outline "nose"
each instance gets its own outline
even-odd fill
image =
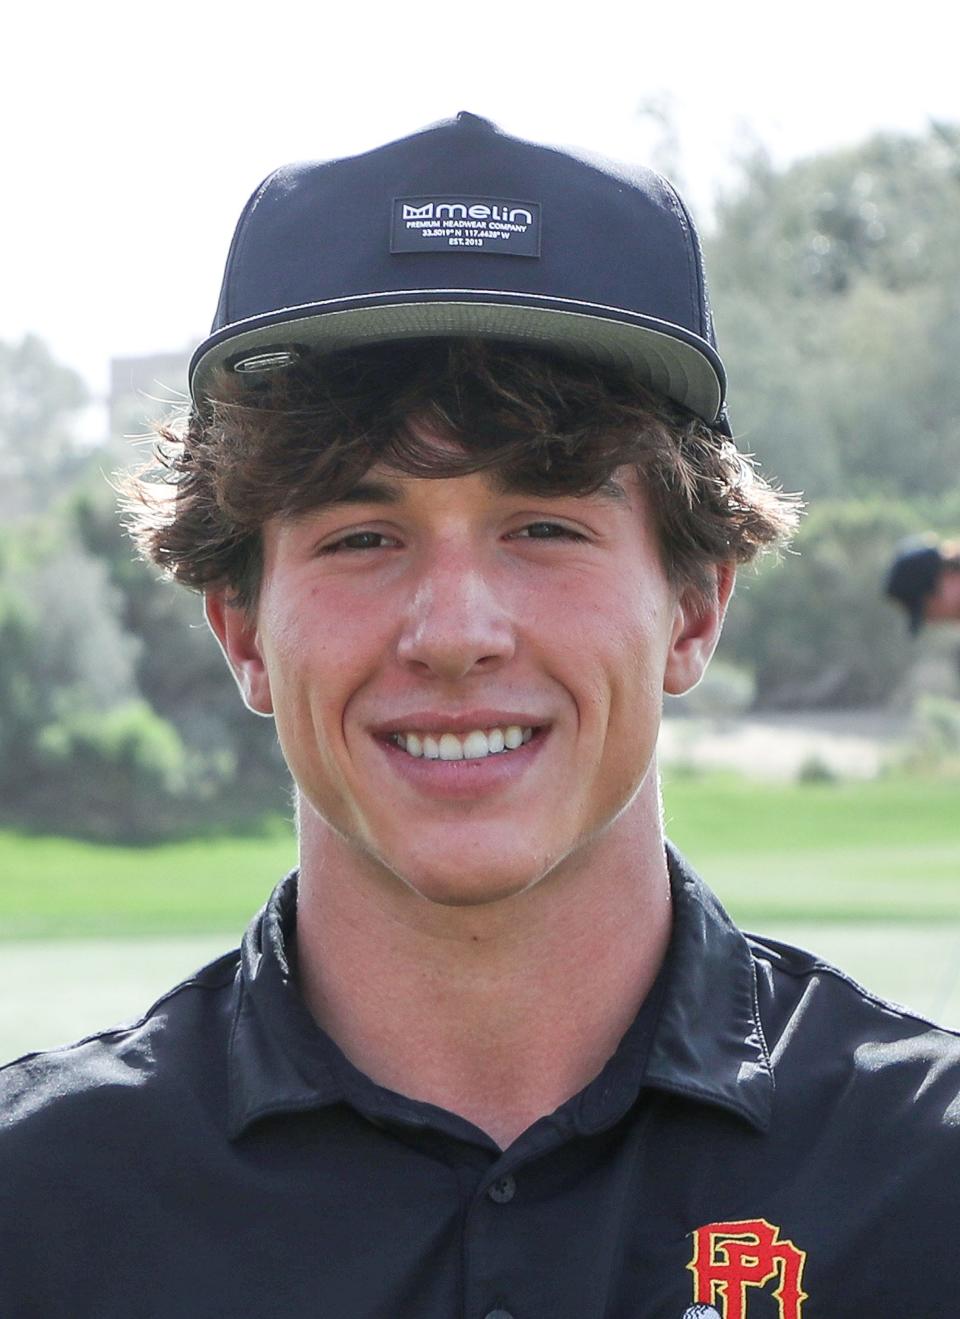
[[[450,682],[461,679],[475,671],[487,672],[500,665],[514,654],[516,645],[514,626],[505,602],[490,576],[468,551],[454,550],[448,546],[438,548],[433,560],[419,578],[405,614],[397,650],[401,663]]]

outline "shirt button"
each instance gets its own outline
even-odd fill
[[[513,1198],[516,1190],[516,1182],[512,1175],[508,1174],[495,1181],[488,1189],[488,1195],[490,1199],[499,1204],[509,1203]],[[485,1319],[501,1319],[501,1313],[504,1319],[510,1319],[505,1312],[493,1312]]]

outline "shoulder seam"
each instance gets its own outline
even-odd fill
[[[46,1049],[32,1050],[0,1065],[0,1073],[35,1058],[62,1054],[97,1040],[105,1040],[135,1031],[148,1022],[162,1005],[180,992],[191,988],[217,990],[222,989],[234,979],[239,949],[234,949],[222,955],[213,962],[167,990],[136,1020],[99,1030],[72,1041]],[[209,981],[199,979],[204,972],[213,968],[226,959],[231,959],[229,966],[229,975],[225,974]],[[223,972],[228,971],[225,965]]]
[[[813,974],[826,974],[843,984],[867,1002],[954,1038],[960,1038],[960,1030],[935,1022],[903,1004],[885,998],[869,990],[852,977],[834,965],[800,949],[790,949],[804,953],[807,963],[803,968],[782,964],[768,963],[775,974],[784,974],[796,979],[807,979]],[[767,946],[776,951],[778,947],[789,948],[777,941],[760,936],[748,935],[748,942],[754,961],[763,960],[758,958],[753,945]]]

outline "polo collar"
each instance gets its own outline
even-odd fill
[[[254,1121],[273,1114],[299,1112],[346,1101],[368,1110],[363,1098],[374,1099],[380,1088],[353,1067],[328,1035],[317,1026],[302,997],[297,983],[295,942],[298,871],[294,870],[277,886],[266,905],[248,927],[240,948],[240,969],[235,985],[236,998],[228,1049],[228,1135],[235,1139]]]
[[[756,969],[748,943],[711,891],[671,845],[666,845],[674,908],[674,924],[666,969],[667,981],[658,1025],[648,1059],[645,1080],[649,1086],[726,1107],[763,1131],[770,1127],[775,1079],[759,1016]]]
[[[758,1015],[755,971],[749,946],[713,895],[669,844],[667,854],[674,905],[673,932],[666,962],[658,979],[659,1012],[649,1045],[639,1052],[631,1046],[633,1027],[608,1065],[620,1073],[632,1058],[645,1071],[634,1080],[634,1096],[641,1084],[726,1108],[764,1131],[769,1125],[773,1093],[773,1077]],[[295,961],[297,871],[293,871],[280,883],[244,936],[228,1050],[228,1136],[234,1140],[259,1118],[347,1103],[372,1120],[399,1120],[415,1126],[427,1126],[431,1107],[386,1091],[357,1069],[313,1019],[298,989]]]

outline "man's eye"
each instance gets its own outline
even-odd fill
[[[565,539],[581,541],[585,539],[583,535],[564,525],[546,521],[542,521],[529,524],[523,528],[517,533],[520,537],[534,539]]]
[[[378,549],[392,542],[382,533],[371,531],[359,531],[347,535],[336,541],[323,547],[321,553],[330,554],[342,551],[358,551]]]

